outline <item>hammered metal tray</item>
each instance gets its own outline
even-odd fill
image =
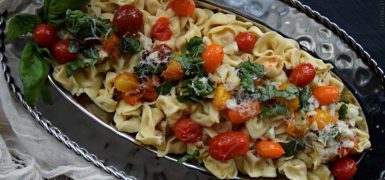
[[[279,32],[286,37],[295,39],[300,43],[303,49],[335,66],[334,72],[340,77],[357,98],[362,106],[368,122],[373,148],[363,156],[358,168],[358,172],[355,178],[360,179],[364,177],[371,179],[383,179],[385,166],[383,160],[385,159],[383,142],[385,125],[382,117],[385,115],[385,77],[383,72],[364,50],[355,41],[336,25],[309,8],[294,0],[260,0],[256,1],[238,0],[202,0],[198,3],[210,4],[221,10],[226,10],[262,24],[269,28]],[[18,61],[7,61],[6,56],[10,55],[20,57],[21,52],[14,47],[21,47],[26,43],[22,40],[17,42],[5,44],[4,39],[5,17],[7,12],[3,12],[0,18],[0,57],[6,80],[9,84],[10,89],[21,103],[42,126],[51,134],[73,151],[100,168],[120,179],[178,179],[182,177],[186,179],[216,179],[207,173],[202,173],[204,169],[193,164],[186,166],[170,161],[170,159],[175,161],[174,157],[159,158],[152,152],[131,142],[133,138],[127,134],[118,132],[113,128],[105,123],[109,117],[103,118],[104,114],[95,114],[97,107],[91,103],[87,103],[86,98],[73,98],[50,78],[53,86],[54,105],[39,104],[36,108],[29,107],[24,101],[20,92],[17,71]]]

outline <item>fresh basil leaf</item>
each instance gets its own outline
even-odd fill
[[[58,26],[65,22],[66,12],[68,10],[81,10],[85,8],[89,1],[90,0],[45,0],[44,3],[44,13],[43,17],[44,21],[52,25],[57,26]]]
[[[195,159],[199,156],[199,152],[200,151],[196,150],[192,153],[194,154],[187,154],[178,159],[177,163],[180,164],[181,164],[189,160],[191,160]]]
[[[272,117],[280,115],[285,115],[289,112],[287,108],[284,106],[278,104],[274,104],[274,105],[270,107],[266,106],[262,106],[260,112],[261,115],[265,117]]]
[[[306,145],[304,141],[301,139],[299,140],[295,139],[294,139],[289,142],[290,143],[283,144],[283,149],[284,147],[285,152],[284,156],[287,157],[293,156],[299,152],[305,149]]]
[[[338,111],[339,115],[340,120],[341,119],[345,119],[346,115],[347,115],[348,107],[347,108],[346,104],[342,104],[339,109]]]
[[[179,82],[171,81],[165,81],[161,86],[157,88],[157,93],[162,95],[166,95],[170,93],[173,87],[175,87],[178,83]]]
[[[181,91],[179,96],[177,97],[179,101],[183,102],[184,101],[189,100],[195,102],[201,103],[204,97],[212,93],[214,89],[213,84],[212,86],[213,83],[209,81],[207,77],[195,77],[195,78],[182,81],[181,86]]]
[[[205,44],[204,46],[203,38],[195,36],[196,37],[191,38],[186,44],[186,48],[189,52],[191,54],[195,57],[202,53],[205,49]]]
[[[237,68],[238,70],[238,74],[241,79],[241,84],[244,89],[250,92],[254,92],[255,90],[254,80],[256,80],[262,78],[265,74],[266,73],[263,65],[253,63],[249,61],[245,62],[240,63]]]
[[[7,40],[13,40],[18,37],[34,31],[34,27],[35,28],[37,24],[41,23],[41,19],[37,15],[27,14],[18,14],[13,17],[10,20],[7,26],[7,37],[6,35]]]
[[[22,83],[23,83],[24,97],[27,103],[32,106],[36,104],[41,94],[46,92],[48,89],[44,89],[47,84],[45,83],[49,72],[49,66],[42,56],[38,54],[37,45],[32,41],[28,42],[23,51],[19,67],[19,72]]]
[[[50,92],[49,86],[49,82],[47,79],[41,89],[41,96],[43,101],[48,104],[53,104],[53,100],[52,95]]]
[[[89,38],[90,39],[99,39],[101,36],[105,36],[112,30],[110,24],[108,20],[102,20],[92,16],[88,15],[85,13],[81,11],[77,10],[71,11],[73,10],[68,10],[66,13],[66,17],[67,31],[74,36],[81,39]]]
[[[122,39],[121,37],[120,46],[120,52],[123,53],[128,53],[128,52],[136,54],[136,53],[140,52],[140,45],[139,41],[136,40],[130,37],[123,37]]]

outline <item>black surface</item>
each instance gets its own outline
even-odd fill
[[[385,0],[299,0],[304,4],[308,5],[314,10],[327,17],[333,22],[343,29],[357,41],[371,55],[373,59],[377,60],[381,67],[385,70],[385,52],[383,48],[385,44]]]
[[[301,0],[301,2],[309,6],[313,9],[319,12],[337,24],[356,40],[365,50],[371,54],[372,58],[376,60],[383,70],[385,69],[385,54],[382,48],[385,46],[385,0],[309,0]],[[365,105],[364,109],[367,109],[370,113],[370,121],[368,122],[370,130],[371,140],[373,149],[368,153],[358,167],[358,172],[354,179],[363,179],[367,180],[376,179],[385,179],[385,147],[384,120],[385,112],[384,91],[377,96],[360,97],[363,99]],[[369,88],[367,91],[371,91]]]

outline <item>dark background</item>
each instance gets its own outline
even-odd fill
[[[385,51],[382,49],[385,44],[385,0],[299,0],[304,4],[309,6],[314,10],[327,17],[333,22],[343,29],[357,41],[380,65],[385,70]]]

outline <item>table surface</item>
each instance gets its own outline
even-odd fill
[[[385,70],[385,54],[382,49],[385,44],[385,0],[321,0],[323,1],[315,0],[299,0],[304,4],[319,12],[323,15],[327,17],[333,22],[346,31],[350,35],[360,44],[361,44],[364,48],[379,64]]]

